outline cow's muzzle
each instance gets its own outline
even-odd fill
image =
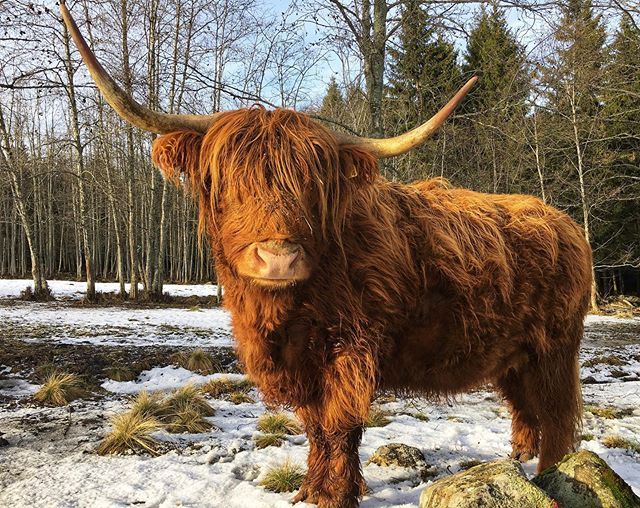
[[[281,286],[305,280],[310,276],[310,268],[304,248],[299,244],[284,240],[271,240],[262,242],[255,242],[246,248],[238,263],[238,271],[241,275],[252,278],[257,284],[269,286]]]

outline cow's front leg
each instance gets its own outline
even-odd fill
[[[360,466],[358,450],[363,430],[361,426],[345,432],[338,431],[327,435],[330,451],[329,467],[318,500],[318,508],[353,508],[358,506],[360,497],[364,494],[365,485]]]
[[[320,419],[316,412],[303,408],[296,411],[297,416],[303,421],[309,443],[308,468],[305,478],[296,496],[292,499],[292,503],[303,502],[314,503],[318,503],[321,491],[329,470],[330,452],[330,448],[321,425]]]

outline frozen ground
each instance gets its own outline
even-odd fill
[[[0,301],[0,350],[4,347],[24,347],[25,353],[35,357],[50,350],[58,361],[78,362],[77,358],[126,352],[129,359],[151,354],[155,364],[142,371],[135,382],[119,382],[98,378],[101,391],[92,400],[76,401],[66,408],[42,408],[28,398],[38,388],[29,365],[18,362],[0,366],[0,435],[10,443],[0,447],[0,507],[115,507],[120,506],[287,507],[292,494],[273,494],[258,485],[268,467],[289,460],[304,465],[308,444],[303,435],[290,437],[282,447],[254,448],[257,417],[266,410],[255,391],[251,394],[257,402],[236,405],[223,400],[209,400],[217,412],[210,420],[216,430],[198,435],[158,434],[158,438],[167,441],[171,451],[159,457],[101,457],[92,452],[108,428],[108,417],[124,409],[129,397],[142,389],[167,390],[188,383],[203,383],[209,378],[172,365],[167,348],[203,347],[213,352],[232,344],[228,316],[222,309],[136,309],[125,307],[81,307],[71,302],[40,304]],[[482,390],[459,397],[455,404],[434,404],[418,399],[381,398],[378,405],[389,413],[390,425],[367,429],[359,452],[364,465],[378,446],[396,441],[420,448],[438,478],[457,471],[467,461],[484,461],[504,457],[509,453],[509,415],[502,401],[491,392]],[[585,412],[583,447],[598,453],[640,494],[640,455],[627,450],[602,446],[603,437],[614,435],[637,440],[640,431],[640,321],[590,316],[581,357]],[[413,471],[369,465],[363,467],[370,492],[361,503],[364,508],[391,506],[415,506],[425,485]],[[0,281],[0,295],[15,296],[26,285],[25,281]],[[54,291],[79,298],[77,283],[52,283]],[[182,294],[215,294],[215,287],[182,287]],[[534,460],[524,466],[531,475],[536,466]]]

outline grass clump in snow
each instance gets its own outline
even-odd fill
[[[131,381],[135,380],[137,377],[137,373],[129,367],[123,366],[114,366],[109,368],[105,372],[106,376],[110,379],[118,382]]]
[[[204,432],[211,429],[212,425],[203,418],[215,415],[215,411],[204,398],[198,389],[193,385],[187,385],[176,390],[165,399],[161,404],[162,419],[167,425],[168,432],[179,433],[185,432],[192,433],[197,433]]]
[[[223,377],[218,379],[213,379],[202,385],[201,390],[214,398],[227,398],[232,394],[238,392],[247,393],[255,386],[252,382],[246,379],[238,380],[233,380],[227,377]]]
[[[275,446],[277,447],[281,446],[284,440],[284,434],[280,433],[276,433],[274,434],[261,434],[255,437],[254,438],[256,448],[261,449],[271,446]]]
[[[167,408],[160,393],[150,393],[144,390],[143,390],[133,399],[130,405],[130,411],[146,417],[152,417],[161,419],[166,412]]]
[[[620,448],[625,449],[632,452],[640,454],[640,442],[630,439],[626,438],[616,435],[606,436],[606,437],[602,439],[602,443],[605,447],[610,448]]]
[[[168,422],[166,426],[166,431],[173,433],[198,433],[205,432],[211,429],[212,425],[202,417],[203,416],[196,407],[190,406],[185,406],[172,413],[168,418]]]
[[[597,356],[585,361],[583,364],[583,367],[593,367],[597,365],[602,365],[602,364],[614,366],[620,366],[626,363],[618,357],[614,355],[609,355],[607,356]]]
[[[58,372],[54,371],[46,377],[41,387],[34,395],[35,400],[43,404],[53,406],[63,406],[76,399],[83,397],[86,393],[78,376],[74,374]]]
[[[200,348],[198,348],[189,353],[178,353],[172,357],[173,361],[185,369],[204,375],[214,374],[212,373],[220,372],[222,368],[219,362],[209,353]]]
[[[388,413],[384,411],[380,408],[376,406],[372,406],[370,410],[366,423],[366,427],[382,427],[387,425],[391,422],[387,417]]]
[[[287,461],[281,465],[269,469],[262,480],[261,485],[266,489],[277,493],[288,492],[292,492],[299,489],[305,476],[305,472],[300,466],[291,463]]]
[[[111,420],[111,431],[103,438],[96,451],[99,455],[124,454],[128,452],[147,452],[153,455],[157,455],[157,451],[158,442],[150,435],[154,432],[162,429],[162,423],[154,417],[131,411],[114,416]]]
[[[197,387],[191,384],[188,384],[176,390],[168,396],[165,402],[169,412],[173,411],[176,412],[186,408],[192,408],[199,412],[203,416],[213,416],[215,413],[213,409],[202,395]]]
[[[601,408],[596,406],[588,405],[585,407],[585,411],[589,412],[594,415],[602,418],[609,419],[619,419],[632,414],[634,410],[630,409],[620,409],[608,407],[609,408]]]
[[[302,433],[302,429],[296,420],[284,413],[265,413],[258,418],[257,429],[267,434],[296,435]]]
[[[236,405],[244,403],[255,403],[255,400],[249,395],[245,392],[240,391],[236,391],[229,394],[227,398],[229,401]]]

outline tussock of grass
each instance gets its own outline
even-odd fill
[[[35,400],[46,405],[57,406],[63,406],[76,399],[86,395],[86,391],[82,387],[81,381],[76,374],[56,372],[54,371],[45,379],[41,388],[34,395]]]
[[[157,448],[158,442],[150,436],[154,432],[162,428],[162,422],[151,416],[147,416],[137,412],[130,411],[125,413],[114,416],[111,421],[111,431],[103,438],[96,451],[100,455],[123,454],[129,451],[138,452],[147,452],[153,455],[157,455]]]
[[[288,461],[281,465],[271,468],[266,474],[260,484],[266,489],[277,493],[288,492],[292,492],[299,489],[305,476],[305,471],[299,466]]]
[[[211,354],[199,348],[189,353],[180,353],[173,355],[172,360],[179,365],[188,370],[205,375],[216,373],[221,371],[222,367]]]
[[[132,401],[130,405],[130,411],[147,417],[162,418],[163,414],[167,412],[167,407],[162,397],[159,393],[150,393],[146,391],[141,391]]]
[[[620,448],[625,449],[632,452],[640,454],[640,442],[630,439],[615,435],[607,436],[602,439],[602,443],[605,447],[610,448]]]
[[[53,374],[59,372],[58,368],[55,364],[48,362],[39,365],[35,367],[34,371],[34,375],[37,380],[43,383],[49,377]]]
[[[284,434],[277,433],[279,434],[260,434],[254,438],[255,444],[258,449],[262,449],[270,446],[274,446],[278,447],[282,445],[284,438]]]
[[[179,433],[185,432],[192,433],[197,433],[204,432],[211,429],[212,425],[203,418],[215,415],[214,410],[194,385],[187,385],[176,390],[161,402],[161,407],[162,421],[166,423],[168,432]]]
[[[234,404],[251,403],[255,403],[255,400],[251,396],[244,392],[240,391],[236,391],[228,395],[227,399]]]
[[[589,433],[584,433],[583,435],[582,433],[581,440],[584,441],[590,441],[594,440],[595,436],[593,434]]]
[[[284,413],[265,413],[259,417],[257,425],[258,430],[267,434],[297,435],[303,432],[296,420]]]
[[[622,418],[625,416],[629,416],[634,411],[627,409],[605,408],[596,407],[598,406],[587,405],[584,410],[594,415],[602,418],[609,419],[617,419]]]
[[[214,398],[224,398],[236,392],[248,393],[254,386],[252,382],[246,379],[238,380],[233,380],[227,377],[223,377],[218,379],[213,379],[202,385],[201,390]]]
[[[190,406],[184,406],[168,417],[168,422],[166,426],[166,431],[173,433],[181,433],[185,432],[190,433],[198,433],[205,432],[211,429],[212,425],[203,418],[203,416],[196,407]]]
[[[105,373],[108,378],[120,382],[127,381],[131,381],[136,380],[137,376],[136,372],[131,369],[127,367],[122,367],[117,366],[106,369]]]
[[[382,427],[388,425],[391,421],[387,418],[388,414],[377,406],[375,406],[370,409],[367,421],[366,422],[366,427]]]
[[[588,360],[586,360],[583,364],[584,367],[591,367],[603,364],[615,366],[620,366],[625,364],[625,362],[616,356],[612,355],[606,356],[597,356]]]
[[[187,385],[176,390],[167,397],[164,404],[169,408],[168,411],[176,413],[187,408],[192,408],[197,411],[203,416],[212,416],[216,413],[213,409],[202,395],[197,387],[193,385]]]

